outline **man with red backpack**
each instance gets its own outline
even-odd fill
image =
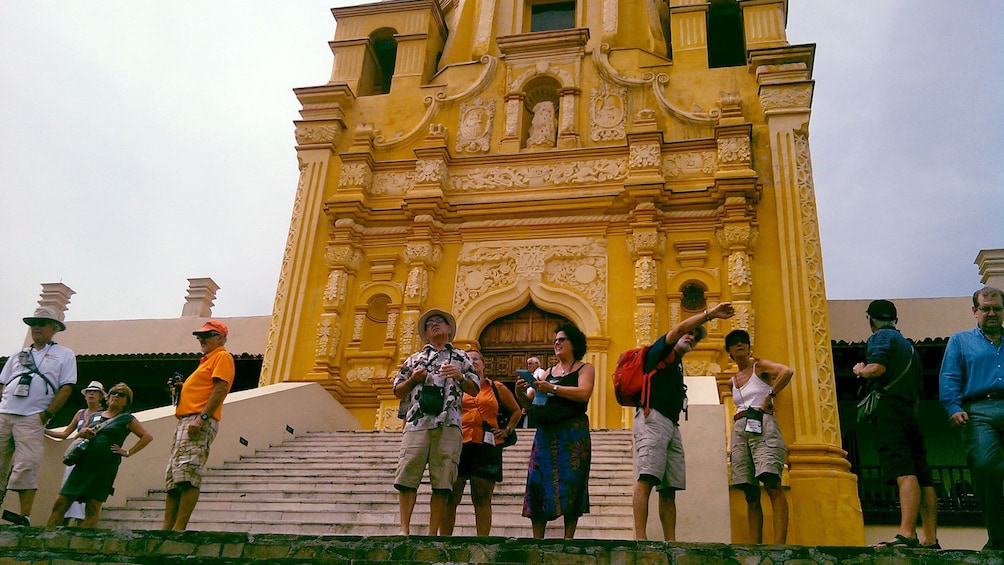
[[[731,303],[721,303],[711,309],[687,318],[653,343],[646,353],[644,367],[646,373],[655,370],[651,380],[647,406],[636,407],[634,421],[635,465],[638,478],[633,493],[633,510],[636,539],[646,541],[650,492],[655,486],[659,494],[659,515],[666,541],[675,541],[676,509],[674,492],[685,489],[685,465],[682,438],[679,429],[679,414],[684,408],[685,392],[682,357],[693,349],[706,334],[703,324],[713,319],[729,319],[735,314]]]

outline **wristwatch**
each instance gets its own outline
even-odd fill
[[[202,413],[201,415],[200,413],[200,418],[202,421],[206,421],[209,419],[209,415],[204,413]]]

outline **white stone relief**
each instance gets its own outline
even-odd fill
[[[295,136],[297,143],[301,145],[323,143],[337,144],[340,138],[342,128],[336,124],[299,124],[295,130]]]
[[[646,290],[654,288],[656,275],[655,274],[655,264],[652,257],[646,255],[639,258],[635,263],[635,288],[638,290]]]
[[[631,144],[629,151],[629,167],[633,169],[655,167],[659,166],[660,148],[658,144],[652,143],[650,144]]]
[[[334,305],[341,305],[345,298],[347,278],[347,274],[340,270],[336,269],[329,272],[328,280],[324,292],[323,297],[325,301]]]
[[[417,173],[413,171],[406,172],[394,172],[374,173],[371,192],[375,196],[400,196],[406,194],[409,189],[415,184]]]
[[[532,111],[533,115],[526,144],[526,148],[554,148],[556,141],[557,123],[555,113],[554,103],[550,101],[541,101],[536,104]]]
[[[352,341],[360,341],[362,336],[362,332],[365,318],[365,312],[357,312],[354,319],[353,328],[353,334]]]
[[[378,382],[385,379],[387,375],[386,369],[370,366],[360,366],[349,370],[346,375],[346,381],[354,383],[373,382]]]
[[[407,282],[405,288],[405,295],[409,298],[417,298],[422,293],[423,287],[423,276],[424,268],[418,266],[414,266],[409,271]]]
[[[415,179],[417,183],[433,183],[437,184],[442,182],[446,173],[446,165],[444,161],[440,159],[420,159],[416,161],[416,177]]]
[[[413,351],[413,346],[415,335],[416,337],[415,330],[417,322],[417,316],[411,315],[404,316],[401,326],[400,337],[400,346],[399,351],[409,354]]]
[[[724,164],[741,163],[751,163],[751,151],[749,138],[743,137],[726,137],[718,139],[718,154],[720,162]]]
[[[663,156],[662,175],[668,179],[699,177],[713,175],[717,167],[717,156],[715,151],[695,151],[679,153],[668,153]]]
[[[456,152],[481,153],[489,151],[491,133],[495,112],[495,100],[490,100],[485,104],[481,97],[477,97],[469,104],[463,102],[460,106],[460,121],[456,145]]]
[[[654,306],[647,304],[640,305],[634,315],[636,335],[636,346],[645,346],[651,344],[654,337],[653,335],[655,327],[655,317]]]
[[[519,280],[538,281],[556,287],[574,291],[595,308],[605,320],[606,309],[607,263],[605,240],[590,238],[571,238],[559,240],[529,240],[518,242],[498,242],[468,243],[463,246],[457,261],[458,266],[453,305],[454,314],[459,316],[471,302],[485,294],[509,287]]]
[[[323,358],[327,356],[329,338],[331,329],[331,322],[329,318],[325,317],[318,323],[315,345],[315,356],[319,358]]]
[[[372,173],[369,167],[363,163],[345,163],[341,168],[339,180],[339,188],[369,188],[372,181]]]
[[[619,159],[598,159],[586,161],[576,161],[553,165],[504,166],[455,171],[451,172],[447,189],[457,192],[485,191],[555,187],[586,184],[625,179],[627,175],[627,158]]]
[[[594,141],[606,141],[624,139],[626,135],[626,111],[625,104],[626,88],[611,88],[604,83],[602,87],[592,89],[590,96],[590,107],[589,111],[590,125],[590,138]]]
[[[812,87],[809,85],[795,85],[789,86],[766,87],[762,89],[760,95],[760,103],[764,110],[769,110],[789,108],[809,108],[812,94]]]
[[[743,287],[751,284],[751,277],[752,273],[748,255],[742,251],[737,251],[729,255],[729,283],[734,286],[739,287]]]
[[[385,340],[391,342],[395,341],[396,331],[396,326],[398,318],[398,312],[389,312],[388,317],[385,338]]]

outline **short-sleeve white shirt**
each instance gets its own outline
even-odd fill
[[[64,385],[77,383],[77,367],[74,353],[70,349],[53,342],[37,351],[31,346],[10,356],[0,372],[0,383],[4,387],[0,399],[0,413],[26,416],[41,413],[50,405],[56,392]],[[52,384],[53,389],[37,374],[32,375],[28,395],[23,397],[13,395],[22,374],[29,373],[30,364],[26,367],[21,361],[21,351],[28,352],[37,368]]]

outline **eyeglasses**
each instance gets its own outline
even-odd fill
[[[568,340],[568,338],[566,337],[558,337],[554,339],[553,344],[557,345],[558,344],[562,343]]]
[[[1004,312],[1004,306],[982,306],[977,308],[980,312],[987,313],[993,312],[999,314]]]
[[[128,394],[122,391],[112,391],[108,393],[109,398],[110,397],[119,397],[128,398]]]
[[[438,323],[447,324],[447,322],[444,318],[440,317],[433,317],[426,320],[425,325],[426,328]]]

